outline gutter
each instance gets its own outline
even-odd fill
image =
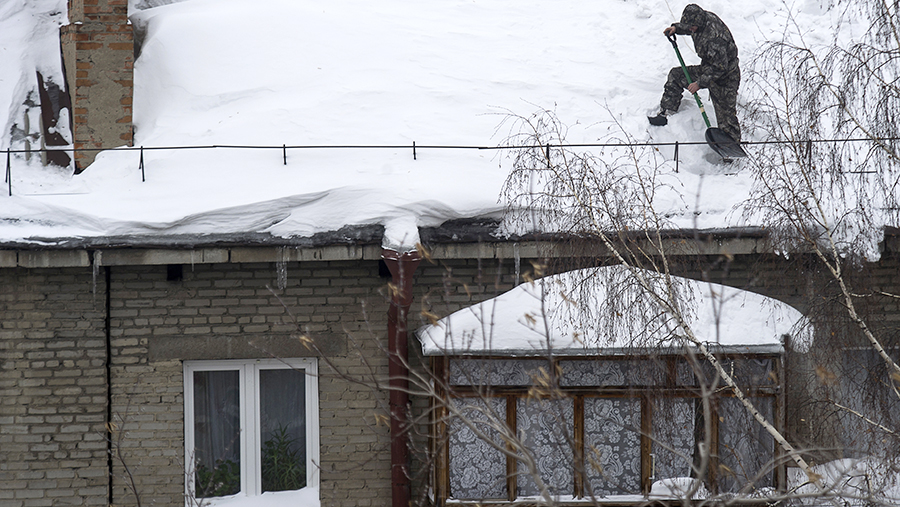
[[[388,315],[389,381],[389,403],[391,415],[391,463],[392,507],[409,507],[411,495],[409,465],[409,396],[408,315],[412,300],[413,275],[421,259],[417,251],[401,253],[388,249],[382,249],[382,257],[392,276],[390,291],[391,299]]]

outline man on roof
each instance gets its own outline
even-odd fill
[[[681,67],[673,67],[668,75],[660,105],[660,111],[656,116],[648,118],[652,125],[662,126],[667,124],[667,116],[678,112],[684,89],[694,94],[700,89],[708,89],[715,111],[718,127],[735,141],[740,143],[741,133],[736,114],[736,101],[740,78],[738,51],[730,30],[716,14],[704,10],[695,4],[689,4],[684,8],[680,22],[674,23],[663,31],[669,37],[676,35],[691,35],[696,52],[702,61],[700,65],[686,66],[693,82],[689,84]]]

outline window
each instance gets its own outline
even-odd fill
[[[703,411],[697,377],[682,358],[672,357],[609,358],[537,359],[440,358],[435,362],[438,374],[446,380],[446,396],[461,417],[450,417],[436,426],[437,455],[444,456],[436,477],[439,498],[463,501],[515,501],[541,494],[533,478],[537,473],[552,495],[579,498],[631,497],[648,493],[653,483],[697,476],[698,447],[703,441]],[[774,440],[725,389],[713,398],[710,426],[712,431],[710,462],[703,475],[707,489],[721,493],[745,493],[778,486],[771,464],[775,457]],[[775,412],[777,390],[777,358],[740,356],[721,360],[766,419],[779,424]],[[497,428],[506,425],[532,453],[535,469],[530,472]],[[542,395],[549,381],[548,370],[557,372],[555,396],[549,399]]]
[[[184,366],[185,404],[185,448],[188,477],[186,485],[187,498],[215,503],[220,499],[256,496],[266,493],[296,491],[318,487],[318,398],[316,362],[312,359],[279,360],[186,361]]]

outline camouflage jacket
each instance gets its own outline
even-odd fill
[[[692,35],[693,42],[696,51],[701,60],[701,76],[691,76],[703,88],[708,88],[712,82],[722,82],[736,75],[739,68],[738,51],[730,30],[717,15],[705,10],[706,18],[705,25],[692,34],[689,27],[681,23],[673,23],[677,35]]]

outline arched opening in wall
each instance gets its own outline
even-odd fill
[[[544,495],[641,503],[648,496],[673,500],[691,496],[746,495],[783,490],[786,482],[782,454],[768,428],[756,420],[742,400],[751,403],[767,424],[779,432],[783,426],[783,336],[804,320],[796,310],[769,298],[731,288],[684,279],[678,281],[683,314],[669,315],[652,302],[652,287],[633,285],[635,273],[617,265],[554,275],[522,285],[505,294],[453,314],[417,331],[426,355],[431,356],[436,385],[442,386],[432,403],[434,414],[432,432],[435,490],[440,499],[464,502],[515,502]],[[702,347],[687,339],[678,319],[685,319]],[[717,362],[717,367],[704,357],[704,349]],[[595,275],[605,279],[601,284],[590,282]],[[772,319],[758,319],[763,312]]]

